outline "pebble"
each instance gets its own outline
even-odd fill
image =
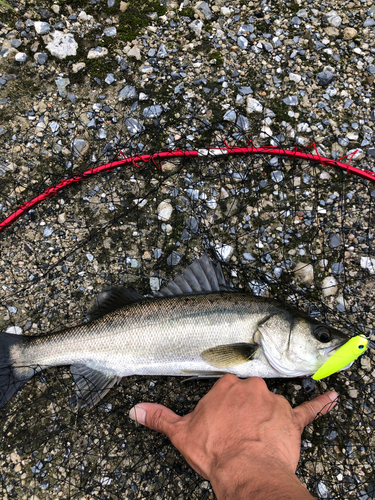
[[[13,326],[9,327],[5,330],[6,332],[7,333],[17,335],[22,335],[23,331],[21,327],[17,326]]]
[[[58,30],[56,30],[51,33],[45,36],[45,41],[48,41],[46,48],[52,55],[60,59],[64,59],[68,56],[75,56],[77,51],[78,45],[75,40],[73,35],[70,33],[66,34]]]
[[[198,20],[196,20],[192,22],[188,25],[191,31],[192,30],[195,34],[197,36],[201,36],[203,26],[203,22],[202,21],[197,19]]]
[[[43,236],[48,237],[52,235],[54,231],[54,228],[51,226],[47,225],[44,230],[43,232]]]
[[[322,86],[326,86],[330,84],[334,79],[334,74],[330,71],[326,70],[317,74],[317,81],[318,85]]]
[[[204,1],[202,1],[196,6],[197,11],[201,13],[205,19],[209,20],[212,18],[213,14],[210,8],[208,3]]]
[[[375,273],[375,258],[372,258],[367,256],[363,256],[362,258],[361,256],[360,262],[361,268],[366,270],[372,275],[374,275]]]
[[[43,53],[37,52],[39,53],[34,54],[34,60],[40,65],[45,65],[48,60],[48,55],[47,53]]]
[[[176,251],[172,251],[170,255],[167,258],[167,264],[171,266],[175,266],[178,265],[181,260],[181,255]]]
[[[338,288],[336,279],[332,276],[328,276],[323,279],[322,284],[322,295],[325,297],[332,296],[336,295]],[[327,263],[328,265],[328,260]]]
[[[104,47],[99,46],[91,50],[90,48],[90,50],[87,55],[87,58],[90,59],[97,59],[106,56],[108,53],[108,49]]]
[[[314,270],[312,265],[311,264],[307,264],[303,262],[298,262],[294,270],[294,273],[298,281],[302,283],[310,283],[314,281]]]
[[[333,233],[331,233],[329,237],[329,247],[332,249],[339,247],[342,243],[342,242],[339,236]]]
[[[130,57],[134,57],[135,59],[140,61],[142,59],[141,55],[140,50],[137,46],[134,46],[127,52],[127,56]]]
[[[64,224],[66,221],[66,214],[64,213],[60,213],[62,214],[59,214],[58,218],[58,222],[61,224]]]
[[[110,28],[106,28],[104,31],[104,35],[110,37],[115,37],[117,33],[117,31],[116,27],[112,27]]]
[[[70,84],[70,80],[67,78],[58,77],[55,81],[60,96],[65,97],[67,94],[66,87]]]
[[[186,222],[186,224],[191,231],[193,233],[197,233],[199,229],[199,225],[198,220],[194,217],[189,217]]]
[[[80,156],[84,156],[87,152],[89,148],[89,143],[85,140],[81,138],[76,138],[72,141],[71,145],[74,156],[78,157]]]
[[[163,201],[158,205],[157,210],[158,219],[161,220],[166,221],[170,219],[173,211],[173,208],[171,204],[167,201]]]
[[[143,114],[146,118],[156,118],[160,116],[163,110],[163,108],[159,105],[152,105],[154,106],[147,107],[144,109]]]
[[[282,171],[277,170],[272,172],[271,173],[271,178],[275,183],[279,183],[283,181],[284,177],[284,175]]]
[[[22,63],[26,62],[27,58],[27,54],[26,53],[18,52],[15,56],[15,60],[18,62],[22,62]]]
[[[34,28],[37,34],[42,35],[48,34],[51,29],[51,27],[49,23],[47,22],[36,21],[35,23],[34,21]]]
[[[133,118],[128,118],[125,120],[125,124],[128,131],[131,135],[135,135],[143,131],[144,129],[144,127],[142,123],[137,120]]]
[[[246,109],[247,113],[259,112],[259,113],[263,111],[263,105],[257,100],[253,98],[249,97],[247,97],[247,104]]]
[[[289,96],[285,98],[284,97],[283,101],[286,105],[293,106],[297,106],[298,104],[298,97],[296,96]]]
[[[122,89],[121,89],[118,95],[119,102],[125,99],[128,99],[137,98],[137,92],[134,86],[127,85]]]
[[[229,260],[229,258],[233,255],[234,251],[234,249],[232,246],[223,244],[217,244],[215,247],[217,255],[218,253],[219,258],[225,261]]]
[[[346,40],[350,40],[354,38],[358,33],[356,29],[351,27],[345,27],[343,30],[343,38]]]
[[[336,11],[331,11],[326,14],[327,21],[333,26],[337,28],[341,25],[342,21],[342,19],[338,14]]]
[[[254,261],[256,260],[251,253],[244,253],[243,256],[245,260],[250,261]]]

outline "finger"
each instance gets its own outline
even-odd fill
[[[132,408],[129,413],[129,417],[137,422],[158,432],[164,433],[169,436],[172,432],[173,425],[181,419],[181,417],[177,415],[171,410],[162,405],[150,403],[141,403]]]
[[[301,427],[301,432],[304,427],[310,423],[318,416],[326,414],[329,411],[335,406],[338,395],[336,392],[332,391],[333,392],[328,392],[310,401],[306,401],[299,406],[293,409],[293,411],[296,418]]]
[[[237,376],[232,374],[225,374],[216,381],[211,390],[215,388],[215,389],[220,388],[222,391],[225,387],[228,388],[239,382],[239,380]]]

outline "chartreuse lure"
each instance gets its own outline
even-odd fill
[[[367,350],[368,344],[368,339],[363,335],[360,335],[353,337],[341,347],[333,354],[329,358],[317,371],[312,377],[315,380],[320,380],[329,376],[343,369],[349,365]]]

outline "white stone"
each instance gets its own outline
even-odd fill
[[[319,179],[325,180],[329,180],[331,179],[331,175],[327,172],[322,172],[319,177],[321,178]]]
[[[232,246],[223,244],[218,244],[215,246],[216,252],[222,260],[226,261],[227,260],[231,257],[234,252],[234,248]]]
[[[151,74],[153,71],[153,67],[151,66],[152,65],[146,64],[141,68],[141,72],[147,74]]]
[[[173,229],[171,225],[170,224],[166,224],[162,223],[161,227],[163,231],[167,234],[171,234]]]
[[[141,55],[140,50],[137,46],[134,46],[128,51],[127,55],[130,57],[135,57],[137,61],[138,60],[141,60]]]
[[[86,12],[85,11],[81,11],[78,16],[78,18],[83,20],[87,20],[93,16],[88,16]]]
[[[359,137],[359,134],[354,132],[348,132],[346,135],[347,138],[351,141],[357,141]]]
[[[262,104],[257,100],[251,97],[248,97],[247,100],[247,105],[246,109],[247,113],[258,112],[262,112],[263,108]]]
[[[200,19],[196,19],[198,20],[195,20],[188,25],[190,29],[194,32],[196,36],[200,36],[202,31],[203,23]]]
[[[169,220],[173,211],[173,208],[171,204],[167,201],[163,201],[158,205],[157,210],[158,219],[161,220],[165,221]]]
[[[327,16],[327,21],[333,26],[337,28],[341,25],[342,21],[342,19],[338,14],[336,11],[331,11],[327,13],[326,18]]]
[[[87,56],[88,59],[97,59],[106,56],[108,53],[108,49],[104,47],[99,46],[94,49],[90,49],[90,50]]]
[[[27,57],[26,53],[20,52],[18,52],[15,56],[15,60],[18,62],[26,62],[27,58]]]
[[[147,199],[139,198],[141,199],[134,199],[133,202],[140,207],[142,207],[146,205],[147,203]]]
[[[211,197],[212,198],[210,198],[206,201],[206,205],[211,209],[216,209],[217,205],[217,203],[215,199]]]
[[[163,162],[161,167],[163,172],[172,172],[177,170],[179,166],[175,163],[166,161],[167,162]]]
[[[75,56],[77,49],[78,45],[75,40],[72,34],[70,33],[65,34],[61,31],[55,30],[55,31],[45,36],[44,39],[45,42],[49,42],[46,46],[47,50],[54,56],[60,59],[64,59],[68,56]]]
[[[328,276],[323,280],[322,285],[322,293],[324,297],[326,297],[334,295],[337,293],[337,283],[336,279],[332,276]]]
[[[346,301],[342,295],[336,298],[336,302],[340,305],[345,309],[347,309],[349,306],[347,301]]]
[[[314,281],[314,273],[313,266],[309,264],[307,264],[303,262],[298,262],[294,270],[294,273],[298,281],[302,282],[303,283],[309,283]]]
[[[371,275],[375,274],[375,258],[371,258],[367,256],[362,256],[360,262],[361,268],[368,270]]]
[[[290,80],[296,82],[294,83],[299,83],[301,80],[301,76],[297,74],[291,73],[290,72],[289,77]]]
[[[80,63],[75,63],[72,65],[72,69],[74,73],[76,73],[81,70],[85,68],[86,65],[85,62],[78,62]]]
[[[149,282],[150,280],[150,287],[153,292],[157,292],[160,288],[161,281],[160,278],[156,277],[150,277]]]
[[[264,125],[261,127],[260,138],[265,139],[271,139],[272,137],[272,131],[268,126]]]
[[[221,7],[221,13],[226,17],[230,17],[232,13],[232,9],[225,7]]]
[[[229,196],[228,192],[222,187],[220,191],[220,199],[222,200],[228,198]]]
[[[6,333],[14,334],[18,335],[22,335],[23,331],[21,327],[17,326],[11,326],[6,329]]]
[[[61,224],[65,223],[66,219],[66,214],[64,213],[60,213],[62,214],[59,214],[58,218],[58,222]]]

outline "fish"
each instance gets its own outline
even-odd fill
[[[242,378],[257,376],[264,378],[302,377],[314,374],[336,350],[348,340],[348,336],[339,330],[316,320],[299,310],[270,298],[255,296],[250,293],[235,290],[226,283],[220,263],[211,259],[205,252],[172,281],[151,297],[145,297],[130,289],[117,287],[99,294],[86,322],[57,332],[38,336],[29,336],[6,333],[0,334],[0,409],[36,373],[49,367],[69,365],[76,387],[76,404],[79,408],[95,406],[123,377],[134,375],[164,376],[217,377],[230,373]]]

